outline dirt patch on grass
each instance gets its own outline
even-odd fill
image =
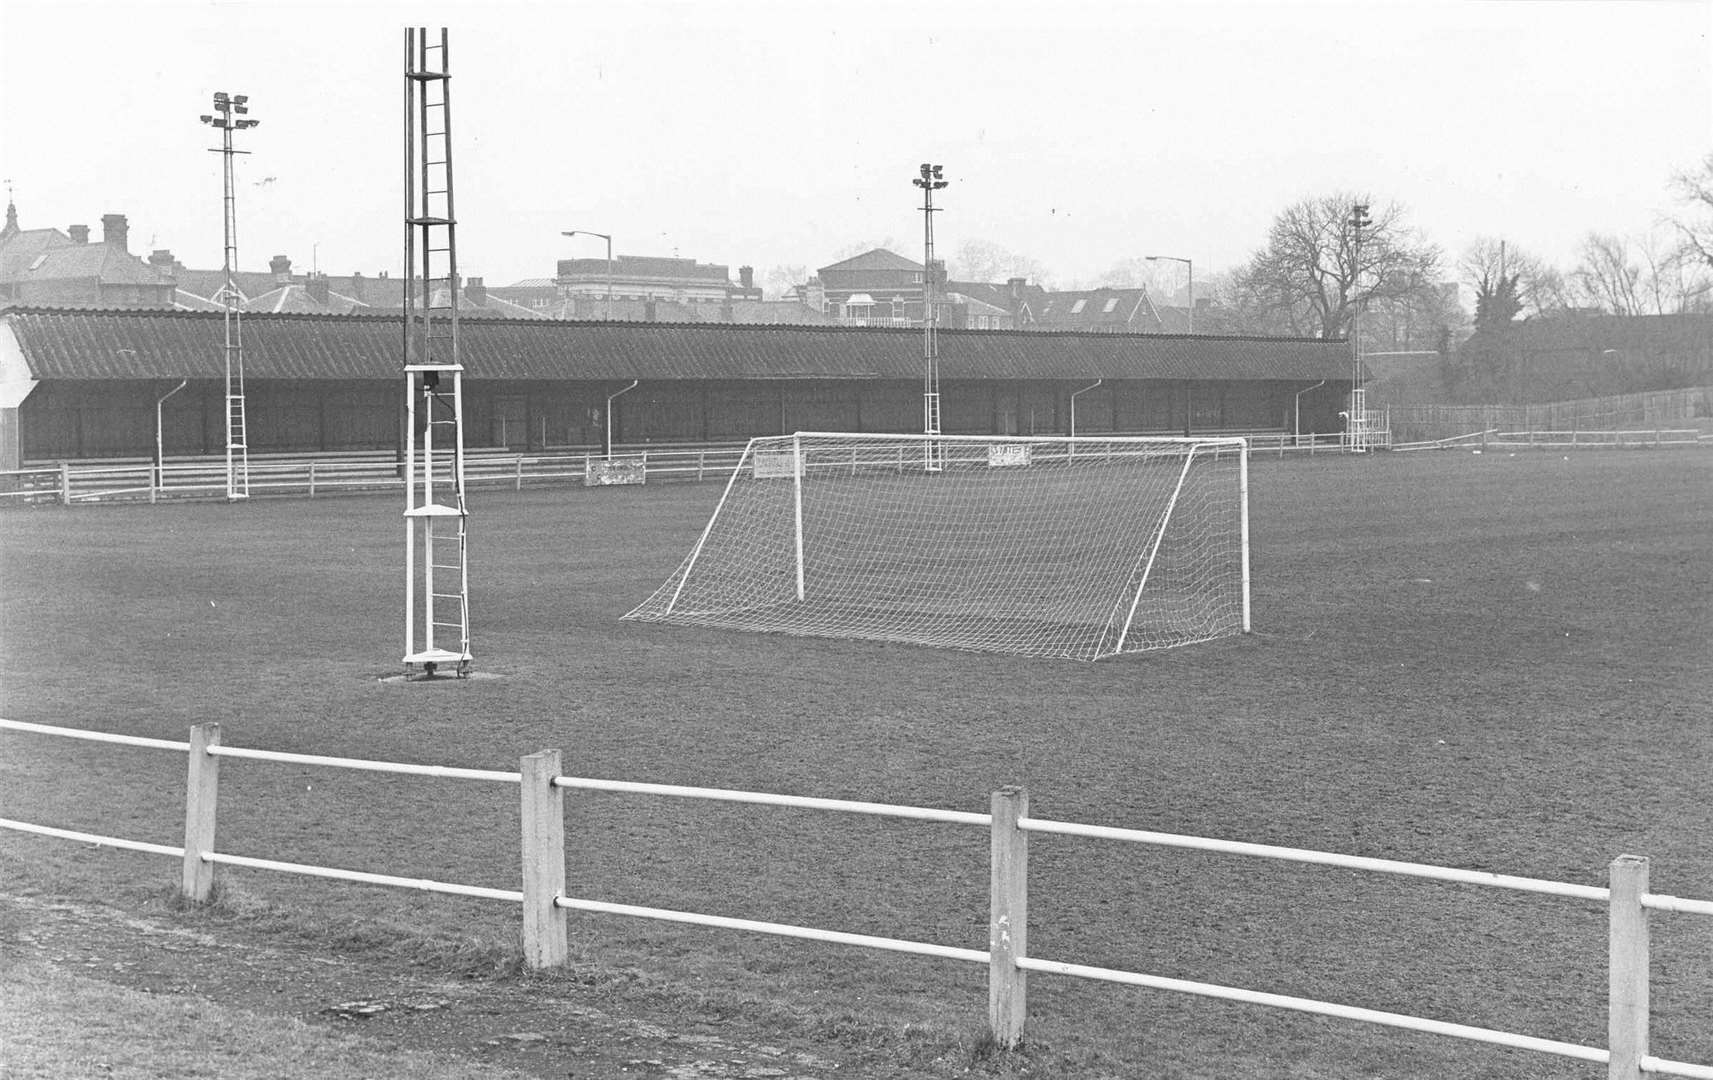
[[[360,958],[331,957],[253,935],[229,924],[189,926],[171,913],[137,915],[110,907],[56,898],[6,896],[0,927],[0,959],[5,970],[41,962],[80,977],[150,994],[207,1000],[228,1008],[289,1017],[368,1038],[541,1077],[787,1078],[816,1080],[837,1075],[912,1075],[907,1071],[849,1070],[828,1047],[809,1047],[775,1036],[762,1037],[727,1018],[640,1010],[634,1002],[610,1004],[553,978],[466,976],[366,955]]]

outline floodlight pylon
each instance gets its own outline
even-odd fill
[[[257,127],[260,121],[248,117],[247,95],[231,95],[226,92],[215,92],[212,101],[213,113],[200,115],[200,120],[222,132],[222,148],[209,150],[223,155],[223,283],[217,297],[224,315],[225,392],[224,390],[226,498],[232,502],[249,497],[246,417],[243,366],[242,322],[243,296],[235,281],[237,250],[235,203],[234,155],[246,153],[233,147],[233,132]]]
[[[432,678],[443,667],[452,667],[461,679],[471,671],[468,589],[468,511],[465,499],[462,379],[458,333],[458,278],[453,181],[448,33],[442,27],[438,44],[431,43],[425,28],[407,28],[405,42],[405,220],[403,294],[403,370],[405,375],[406,601],[404,669]]]

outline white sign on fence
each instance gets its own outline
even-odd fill
[[[1026,466],[1030,464],[1030,447],[1025,444],[993,444],[988,447],[988,467],[1007,467]]]
[[[602,486],[646,483],[646,466],[641,458],[625,459],[590,459],[587,464],[585,476],[585,486]]]
[[[794,451],[756,452],[753,461],[753,474],[755,479],[780,478],[794,478],[797,474],[796,462],[798,457]]]

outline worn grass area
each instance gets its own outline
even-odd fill
[[[1256,461],[1253,475],[1255,634],[1184,649],[1087,664],[620,622],[680,562],[719,494],[716,486],[475,494],[472,585],[478,669],[501,677],[428,686],[381,684],[402,651],[402,521],[391,499],[35,511],[0,514],[0,716],[182,740],[189,724],[218,720],[229,745],[502,769],[534,750],[560,747],[573,774],[980,810],[998,785],[1027,783],[1034,816],[1243,839],[1598,884],[1618,853],[1651,856],[1655,891],[1713,899],[1713,806],[1700,794],[1713,756],[1713,455],[1683,451]],[[1031,849],[1031,953],[1049,958],[1295,994],[1598,1045],[1604,1042],[1605,915],[1596,905],[1194,853],[1036,836]],[[576,895],[985,948],[987,838],[981,829],[582,793],[570,801],[570,887]],[[1038,1075],[1275,1076],[1565,1076],[1559,1059],[1213,1001],[1037,976],[1029,990]],[[572,921],[579,970],[646,972],[647,992],[740,1003],[840,1038],[910,1022],[963,1040],[984,1016],[985,973],[974,966],[590,915]],[[238,853],[515,889],[516,788],[227,760],[222,767],[220,849]],[[182,755],[0,734],[0,815],[175,844],[182,828]],[[265,903],[234,917],[343,950],[503,951],[515,945],[518,913],[509,906],[238,870],[228,880]],[[1713,1063],[1713,919],[1656,917],[1655,1054]],[[144,897],[177,879],[173,861],[0,833],[0,874],[33,888]]]
[[[153,995],[118,987],[41,963],[10,968],[0,983],[0,1066],[8,1080],[143,1080],[162,1077],[217,1077],[221,1080],[276,1080],[280,1077],[316,1077],[325,1080],[361,1080],[381,1076],[407,1076],[424,1080],[521,1080],[522,1073],[334,1032],[298,1020],[232,1009],[197,997]]]

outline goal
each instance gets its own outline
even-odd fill
[[[680,625],[881,641],[1082,660],[1193,643],[1250,630],[1246,443],[1241,438],[1003,437],[801,433],[751,439],[697,541],[675,573],[624,618]]]

